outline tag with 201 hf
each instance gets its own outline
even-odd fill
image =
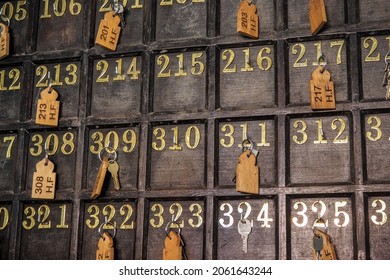
[[[0,59],[2,59],[8,56],[9,54],[10,40],[9,27],[6,25],[2,23],[0,23]]]
[[[330,72],[326,70],[324,66],[318,66],[312,73],[312,78],[310,82],[310,93],[311,109],[316,110],[336,109],[335,94],[334,88],[334,84],[331,80]]]
[[[100,22],[100,23],[96,38],[95,43],[100,45],[110,50],[114,51],[116,50],[120,34],[121,28],[119,25],[121,21],[120,16],[113,11],[105,12],[104,18]]]
[[[256,5],[253,4],[251,0],[241,0],[240,3],[239,8],[237,12],[237,32],[243,35],[253,39],[258,39],[259,37],[259,18],[257,14],[257,9]]]
[[[239,157],[239,161],[236,168],[236,191],[244,193],[259,194],[259,168],[257,164],[257,152],[252,149],[246,149]]]
[[[35,122],[36,124],[52,126],[58,126],[59,117],[60,103],[57,99],[58,98],[58,94],[54,89],[49,86],[49,87],[43,90],[40,94],[40,98],[37,103],[36,118]]]
[[[54,164],[48,158],[44,158],[36,164],[36,172],[34,172],[33,177],[32,189],[32,193],[31,197],[41,199],[54,199],[55,193],[56,177],[56,173],[54,173]]]

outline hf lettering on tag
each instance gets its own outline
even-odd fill
[[[0,23],[0,59],[2,59],[8,56],[9,55],[10,37],[9,31],[9,27],[2,23]]]
[[[100,22],[99,28],[97,34],[95,43],[100,45],[110,50],[115,51],[117,47],[118,42],[121,29],[119,25],[121,21],[120,16],[115,13],[114,11],[110,11],[110,12],[105,13],[104,18]]]
[[[331,80],[331,76],[329,71],[325,70],[324,66],[318,66],[312,73],[312,78],[310,82],[310,91],[311,109],[316,110],[336,109],[335,94],[334,88],[334,84]]]
[[[106,232],[105,231],[99,239],[98,244],[98,249],[96,252],[96,260],[114,260],[114,242],[112,237]]]
[[[44,158],[36,164],[36,172],[33,173],[32,198],[45,199],[54,199],[55,194],[56,174],[52,171],[54,171],[54,164],[48,158]]]
[[[326,8],[325,5],[324,0],[309,0],[309,12],[310,26],[312,35],[316,35],[323,27],[327,22]]]
[[[53,88],[49,87],[45,89],[40,93],[40,98],[37,103],[36,118],[35,123],[41,125],[58,126],[59,116],[60,102],[56,99],[58,98],[58,94]]]
[[[253,4],[251,0],[244,0],[240,2],[239,8],[237,14],[237,32],[243,35],[253,39],[258,39],[259,37],[259,18],[257,14],[257,9],[256,5]]]

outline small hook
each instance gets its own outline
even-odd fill
[[[178,229],[178,233],[177,233],[179,236],[180,238],[181,233],[181,229],[180,225],[177,221],[174,220],[170,221],[166,224],[165,231],[166,236],[170,239],[172,238],[169,235],[168,229],[169,230],[171,225],[173,224],[177,225]],[[172,218],[173,220],[173,215]]]
[[[112,236],[110,237],[115,238],[117,232],[116,223],[109,222],[107,216],[105,216],[105,220],[104,223],[102,223],[99,227],[98,231],[101,237],[103,238],[103,227],[108,225],[112,226],[112,227],[114,231]]]
[[[52,81],[51,77],[51,73],[52,72],[48,71],[48,75],[49,85],[48,86],[50,90],[48,91],[51,92],[52,86],[53,79]]]
[[[49,157],[46,141],[44,145],[45,157],[45,163],[44,161],[45,167],[47,165],[49,160],[48,159],[48,155]]]
[[[320,72],[323,73],[325,70],[327,63],[326,57],[322,52],[318,58],[318,65],[322,65],[323,66]]]
[[[7,23],[7,27],[10,27],[10,18],[4,14],[3,13],[3,9],[4,5],[0,10],[0,15],[4,21],[4,18]]]

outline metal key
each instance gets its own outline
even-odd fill
[[[111,174],[114,182],[114,186],[116,190],[120,190],[119,173],[119,166],[116,160],[110,160],[108,166],[108,170]]]
[[[246,219],[241,219],[238,223],[238,231],[240,234],[243,241],[243,245],[242,250],[243,248],[244,253],[247,253],[248,237],[251,232],[252,226],[250,221]]]
[[[318,236],[314,235],[313,240],[313,249],[315,250],[316,254],[317,260],[319,260],[321,255],[320,254],[323,248],[324,241],[322,237],[323,236]]]

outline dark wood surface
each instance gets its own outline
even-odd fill
[[[319,215],[328,221],[328,231],[339,259],[388,259],[389,203],[388,147],[389,143],[390,108],[382,82],[390,40],[390,23],[386,0],[326,1],[328,23],[318,35],[311,37],[307,1],[254,1],[260,19],[258,40],[248,39],[236,33],[236,15],[238,4],[231,1],[130,0],[126,2],[125,21],[116,53],[94,45],[97,28],[109,3],[105,1],[61,0],[0,1],[6,15],[10,17],[11,55],[0,62],[0,259],[94,259],[99,237],[98,227],[106,221],[116,224],[115,253],[116,259],[161,259],[166,225],[176,217],[179,221],[187,255],[191,259],[311,259],[312,225]],[[249,195],[236,192],[233,180],[245,129],[259,153],[257,160],[260,171],[260,195]],[[328,69],[335,85],[336,109],[329,111],[312,111],[310,107],[309,83],[320,53],[326,56]],[[36,163],[45,157],[45,144],[57,176],[56,197],[51,201],[31,199],[31,185]],[[49,83],[49,70],[53,88],[58,92],[61,103],[59,128],[35,125],[38,95]],[[98,155],[101,148],[108,145],[116,147],[121,189],[115,190],[111,174],[107,172],[101,196],[91,201],[92,188],[100,162]],[[252,231],[248,238],[248,253],[244,254],[237,224],[242,215],[253,221]]]

